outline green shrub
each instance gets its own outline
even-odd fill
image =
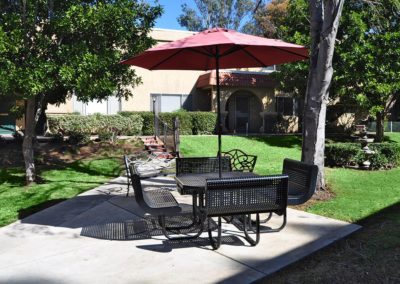
[[[390,168],[397,167],[400,163],[400,145],[396,143],[373,143],[369,145],[369,148],[377,153],[381,156],[385,157],[386,161],[386,164],[382,166],[378,167],[378,163],[377,162],[374,166],[375,168]],[[373,164],[371,160],[372,159],[368,159],[371,161],[371,165]]]
[[[193,112],[191,113],[192,119],[193,133],[194,135],[209,134],[215,133],[216,126],[217,122],[217,114],[212,112]]]
[[[169,128],[173,129],[173,124],[176,117],[180,120],[180,134],[185,135],[190,135],[211,134],[215,132],[216,122],[217,117],[216,113],[208,112],[189,112],[180,110],[175,112],[167,112],[159,113],[160,119],[167,124]],[[140,115],[143,119],[143,126],[141,131],[143,135],[154,135],[154,114],[151,112],[137,112],[125,111],[118,113],[122,116],[127,117],[133,115]]]
[[[334,143],[332,144],[327,144],[325,148],[325,163],[327,166],[338,167],[353,166],[357,166],[360,159],[360,157],[363,153],[360,144],[354,143]]]
[[[191,135],[193,134],[193,130],[191,113],[189,112],[178,111],[176,112],[172,112],[168,113],[168,112],[158,114],[160,118],[163,122],[167,123],[168,127],[173,128],[174,119],[177,117],[179,119],[180,125],[180,134],[183,135]]]
[[[149,136],[154,135],[154,116],[153,112],[147,111],[134,112],[132,111],[122,111],[124,112],[119,112],[120,115],[125,117],[129,117],[133,115],[139,115],[142,119],[142,127],[140,132],[142,136],[143,135]]]
[[[327,144],[325,150],[325,164],[328,166],[341,167],[361,165],[366,160],[370,161],[370,169],[387,169],[397,167],[400,163],[400,146],[395,143],[373,143],[369,144],[369,149],[376,153],[370,155],[366,155],[361,148],[360,143],[333,143],[331,144]]]
[[[100,139],[114,142],[117,135],[126,135],[130,136],[135,135],[140,135],[141,133],[143,119],[138,115],[133,115],[126,117],[119,115],[106,115],[96,114],[87,116],[75,115],[49,116],[48,119],[49,130],[52,135],[57,136],[69,136],[70,142],[74,144],[87,142],[90,138],[90,135],[94,135],[98,134]]]
[[[389,165],[389,163],[387,157],[378,152],[374,152],[376,153],[367,157],[369,158],[367,158],[370,163],[370,167],[369,168],[373,170],[386,169],[392,168]]]

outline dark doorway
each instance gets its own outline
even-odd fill
[[[231,95],[227,102],[226,109],[228,113],[226,124],[228,131],[234,133],[246,133],[247,131],[250,133],[258,133],[260,128],[262,124],[260,113],[262,110],[262,105],[260,100],[253,94],[249,92],[245,91],[238,91]]]
[[[245,132],[248,126],[250,115],[249,101],[249,97],[247,96],[239,96],[239,95],[235,97],[236,101],[235,105],[236,105],[235,113],[236,111],[235,120],[235,128],[237,132]]]

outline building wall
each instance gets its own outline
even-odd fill
[[[53,104],[49,104],[47,107],[46,113],[49,114],[61,114],[70,113],[74,112],[73,107],[73,103],[72,98],[66,101],[66,103],[58,105],[58,106]]]
[[[184,94],[188,95],[192,93],[196,92],[195,84],[199,75],[205,73],[202,71],[180,71],[170,70],[166,71],[162,70],[155,71],[151,71],[138,67],[130,67],[135,69],[137,73],[142,79],[142,84],[132,89],[133,96],[127,100],[121,101],[121,111],[149,111],[151,108],[151,94]],[[162,29],[155,29],[149,33],[151,37],[158,41],[158,44],[162,44],[189,36],[195,34],[194,32]],[[71,98],[66,101],[66,103],[58,106],[54,105],[49,105],[46,113],[51,114],[71,113],[77,110],[77,103]],[[81,109],[80,105],[78,109]]]
[[[122,106],[122,111],[149,111],[151,108],[151,94],[191,94],[196,91],[195,84],[199,75],[205,73],[202,71],[193,71],[163,70],[151,71],[138,67],[134,69],[138,72],[137,73],[142,79],[143,84],[139,85],[132,89],[133,96],[127,100],[122,101],[121,108]]]

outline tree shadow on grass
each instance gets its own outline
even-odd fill
[[[84,162],[82,161],[77,161],[66,165],[66,169],[71,169],[77,172],[85,173],[91,175],[100,175],[108,177],[114,177],[118,176],[121,172],[122,168],[122,159],[120,164],[111,168],[103,167],[97,167],[93,164],[101,160],[109,160],[109,158],[100,158],[102,159],[98,159]]]
[[[12,169],[1,169],[0,172],[0,185],[6,183],[6,182],[11,184],[14,186],[23,186],[25,185],[25,181],[24,176],[18,174],[22,172],[20,170],[15,168],[10,168]]]
[[[264,143],[270,146],[276,147],[293,148],[301,148],[301,140],[302,142],[301,136],[293,135],[284,135],[280,136],[253,136],[247,137],[247,139],[255,141]]]
[[[398,268],[399,236],[400,232],[400,201],[358,221],[356,223],[363,226],[360,230],[308,256],[273,274],[259,280],[253,283],[262,283],[311,282],[315,281],[315,275],[321,275],[317,282],[328,282],[331,280],[335,282],[346,283],[393,283],[397,282]]]

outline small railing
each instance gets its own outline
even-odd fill
[[[385,121],[384,124],[384,131],[387,132],[400,132],[400,121]],[[369,122],[367,125],[367,131],[370,132],[375,132],[376,130],[376,122]]]
[[[174,118],[172,127],[162,120],[160,118],[157,114],[155,118],[154,124],[155,136],[163,142],[164,146],[167,150],[168,151],[173,153],[179,156],[179,146],[180,142],[179,133],[179,120],[178,118]]]

